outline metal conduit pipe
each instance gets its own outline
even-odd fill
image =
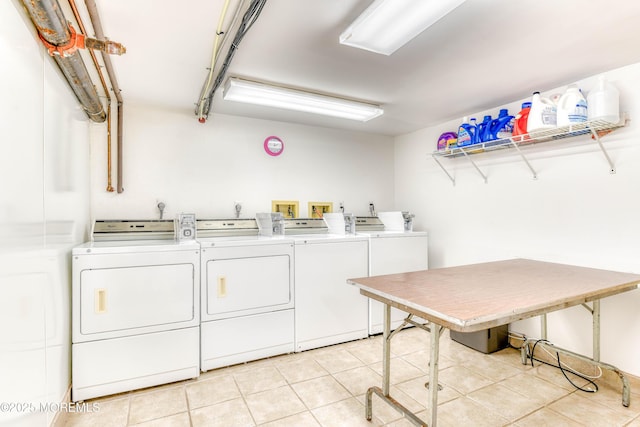
[[[90,48],[88,51],[92,59],[95,69],[99,76],[102,87],[107,99],[107,184],[106,191],[111,192],[115,191],[112,185],[112,145],[111,128],[112,124],[111,105],[112,100],[102,70],[95,54],[94,50]],[[87,32],[77,7],[75,0],[69,0],[74,16],[81,32],[86,36]]]
[[[122,184],[123,174],[123,99],[121,93],[110,58],[104,51],[101,51],[103,61],[117,101],[117,185],[117,193],[122,193],[124,189]],[[97,39],[104,40],[105,38],[96,4],[94,0],[85,0],[85,4]]]
[[[100,123],[106,121],[106,114],[80,53],[76,51],[63,55],[52,55],[65,76],[71,88],[88,116],[92,121]],[[73,40],[69,25],[62,12],[58,0],[21,0],[27,10],[42,39],[53,46],[66,46]]]
[[[208,80],[204,85],[202,93],[196,107],[196,114],[200,123],[204,123],[209,114],[213,98],[216,91],[221,84],[231,63],[237,49],[243,38],[257,20],[263,9],[267,0],[252,0],[242,18],[236,33],[227,52],[226,56],[212,85]],[[215,57],[213,62],[215,65]],[[225,35],[225,41],[227,40]]]

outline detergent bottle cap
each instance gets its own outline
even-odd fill
[[[484,122],[491,121],[492,117],[489,115],[485,115],[483,120]]]
[[[503,117],[508,115],[508,109],[500,109],[499,116],[499,117]]]
[[[521,106],[522,109],[531,108],[531,102],[523,102]]]

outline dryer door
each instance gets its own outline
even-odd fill
[[[203,296],[206,300],[206,305],[203,309],[203,320],[213,320],[289,308],[293,307],[292,270],[292,250],[290,245],[267,245],[263,246],[247,247],[238,252],[238,248],[220,248],[206,251],[207,259],[202,262],[205,287]]]
[[[81,334],[88,334],[183,322],[193,319],[193,292],[188,288],[186,293],[183,285],[192,283],[193,266],[189,264],[179,264],[177,265],[156,265],[121,268],[86,270],[81,273],[81,308]]]
[[[119,337],[199,325],[198,299],[199,289],[198,283],[199,257],[198,251],[190,252],[160,252],[153,254],[140,254],[134,253],[106,255],[88,255],[74,259],[73,343]]]

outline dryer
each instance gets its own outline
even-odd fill
[[[294,352],[294,276],[293,271],[294,255],[293,240],[275,236],[260,236],[256,219],[197,219],[197,235],[202,249],[201,258],[201,367],[203,371],[281,354]]]
[[[196,240],[175,242],[173,221],[96,221],[92,235],[95,240],[72,249],[72,400],[76,401],[197,377],[199,373],[199,340],[200,248]]]
[[[368,237],[369,241],[369,276],[391,274],[428,269],[428,237],[427,232],[413,231],[412,223],[413,215],[403,212],[381,212],[375,217],[356,217],[356,233]],[[384,304],[369,298],[369,310],[368,331],[370,335],[382,333],[383,329],[383,314]],[[406,317],[406,313],[392,307],[391,314],[391,326],[392,330],[398,327]],[[416,318],[419,322],[424,320]]]
[[[357,288],[345,282],[349,278],[366,276],[368,269],[368,237],[330,233],[327,224],[321,219],[286,219],[284,228],[285,236],[293,238],[295,243],[295,273],[296,295],[295,324],[296,352],[349,341],[367,337],[368,299],[360,294]],[[343,221],[342,226],[343,233],[345,227]]]

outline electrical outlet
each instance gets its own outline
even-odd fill
[[[333,202],[308,202],[308,213],[310,218],[322,218],[325,213],[331,213],[333,210]]]

